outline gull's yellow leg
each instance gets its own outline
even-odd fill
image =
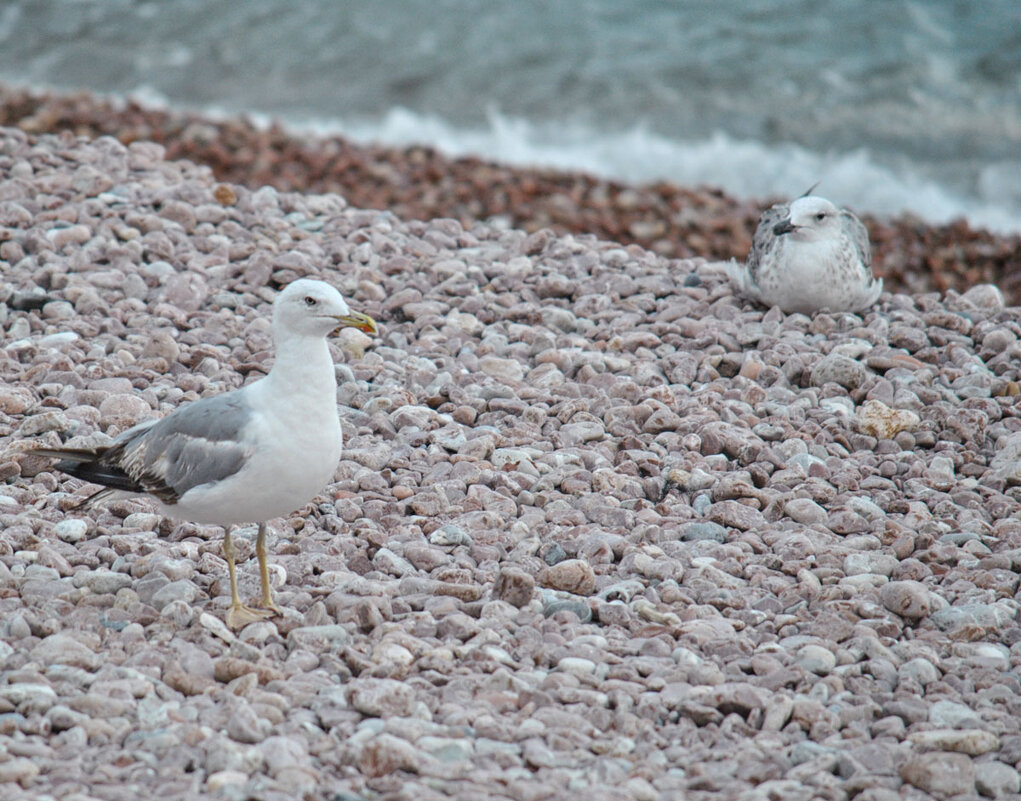
[[[229,527],[225,527],[225,534],[223,544],[224,557],[227,562],[231,589],[231,605],[225,616],[226,623],[232,628],[239,629],[248,624],[271,616],[274,612],[252,609],[241,602],[237,586],[235,560],[236,554],[232,540]]]
[[[229,579],[230,583],[232,602],[231,609],[238,609],[242,607],[237,586],[235,560],[236,554],[231,537],[230,528],[226,526],[223,544],[223,554],[228,566]]]
[[[261,606],[275,614],[283,614],[283,612],[274,602],[271,591],[267,559],[266,539],[267,527],[265,523],[260,523],[256,543],[256,551],[260,572],[262,592]]]

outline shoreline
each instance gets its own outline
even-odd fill
[[[454,218],[467,227],[474,221],[494,221],[532,233],[546,227],[558,234],[588,233],[607,241],[638,245],[669,258],[745,259],[762,203],[738,200],[710,187],[686,188],[664,183],[632,185],[567,171],[510,167],[475,158],[449,158],[426,146],[399,148],[355,144],[342,137],[299,136],[275,124],[263,129],[242,117],[215,120],[192,113],[147,108],[131,100],[116,101],[87,93],[67,94],[0,86],[0,124],[37,134],[65,130],[87,136],[112,135],[123,143],[147,139],[165,146],[168,160],[185,159],[209,166],[219,180],[257,188],[265,184],[287,191],[342,194],[353,207],[388,209],[402,219]],[[944,225],[931,225],[909,215],[887,220],[861,213],[871,235],[874,268],[889,292],[964,292],[977,283],[995,283],[1010,305],[1021,305],[1021,234],[1001,235],[972,228],[963,220]]]

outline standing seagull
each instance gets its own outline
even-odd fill
[[[83,506],[114,493],[153,495],[163,516],[197,522],[224,526],[224,554],[228,567],[233,601],[225,619],[233,628],[280,612],[271,595],[266,557],[266,520],[287,515],[306,503],[332,479],[341,455],[342,435],[336,404],[336,377],[326,338],[335,329],[347,325],[374,334],[377,328],[371,317],[352,311],[336,289],[323,282],[303,278],[288,285],[274,301],[272,326],[276,352],[275,364],[265,378],[236,390],[187,404],[160,420],[144,422],[120,434],[110,446],[93,449],[37,449],[33,454],[59,458],[56,469],[106,488],[87,498]],[[240,602],[235,571],[235,552],[230,533],[231,525],[259,522],[256,547],[262,587],[261,610],[251,609]]]
[[[739,291],[768,306],[777,306],[786,313],[799,312],[809,314],[825,309],[834,312],[855,312],[872,305],[882,292],[883,280],[874,278],[871,268],[871,254],[867,229],[851,211],[839,209],[823,197],[805,195],[788,204],[776,204],[761,214],[746,264],[742,266],[732,262],[727,269],[733,283]]]

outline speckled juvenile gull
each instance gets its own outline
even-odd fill
[[[373,334],[376,324],[366,315],[351,311],[337,290],[324,282],[302,279],[287,285],[273,304],[273,333],[276,350],[275,364],[265,378],[234,391],[188,404],[158,421],[147,421],[124,432],[109,446],[92,450],[40,449],[33,453],[62,459],[56,469],[105,487],[85,501],[86,505],[112,493],[147,494],[155,498],[162,514],[179,519],[224,526],[224,552],[230,575],[232,603],[226,620],[235,627],[278,611],[270,591],[265,542],[267,520],[286,515],[306,503],[331,480],[340,458],[343,440],[336,405],[336,378],[325,337],[340,326],[352,326]],[[239,599],[230,529],[234,524],[259,522],[256,550],[260,569],[263,611],[244,606]]]
[[[883,282],[874,278],[871,267],[871,254],[867,229],[851,211],[839,209],[826,199],[808,194],[788,204],[776,204],[761,214],[746,265],[728,264],[728,271],[732,282],[740,292],[768,306],[777,306],[785,312],[811,314],[821,310],[854,312],[862,310],[875,303],[882,291]]]

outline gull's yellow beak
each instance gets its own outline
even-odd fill
[[[368,334],[376,334],[378,331],[375,321],[369,316],[365,314],[351,311],[348,315],[336,317],[339,327],[354,327]]]

